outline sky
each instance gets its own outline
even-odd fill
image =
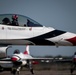
[[[47,27],[54,27],[55,29],[64,30],[62,31],[67,31],[71,32],[76,33],[76,0],[0,0],[0,14],[5,14],[14,13],[24,15],[29,17],[43,25]],[[40,56],[51,55],[55,56],[58,55],[69,56],[73,55],[76,50],[76,47],[72,46],[74,47],[66,46],[68,47],[63,46],[56,48],[58,47],[52,46],[30,46],[30,49],[31,55],[36,56]],[[8,55],[9,55],[14,51],[12,50],[18,49],[22,51],[22,53],[25,49],[25,46],[15,46],[9,49],[8,50]]]

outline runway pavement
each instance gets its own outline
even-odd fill
[[[42,70],[40,71],[34,70],[34,75],[71,75],[70,72],[69,70],[60,71],[56,70],[58,71],[54,70],[56,71],[52,70]],[[20,75],[30,75],[32,74],[28,71],[22,71],[21,70]],[[12,75],[9,71],[8,72],[4,72],[0,73],[0,75]],[[74,73],[72,75],[76,75],[76,71],[74,71]]]
[[[49,63],[47,64],[43,64],[39,65],[41,64],[37,65],[33,65],[34,71],[34,75],[71,75],[70,70],[71,65],[68,63],[50,63],[52,64]],[[20,71],[20,75],[31,75],[31,74],[28,68],[24,68]],[[12,75],[9,70],[7,73],[7,71],[3,71],[5,72],[0,73],[0,75]],[[72,75],[76,75],[76,70],[75,70]]]

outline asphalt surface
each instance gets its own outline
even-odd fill
[[[53,63],[49,64],[51,63],[45,64],[47,63],[41,63],[43,64],[35,65],[33,66],[34,70],[34,75],[71,75],[70,71],[71,65],[72,64],[66,63]],[[28,68],[24,68],[20,71],[20,75],[32,75],[29,70]],[[3,71],[5,72],[1,72],[0,75],[14,75],[9,72],[11,71]],[[75,69],[72,75],[76,75],[76,71]]]
[[[34,75],[71,75],[70,72],[69,70],[60,71],[56,70],[58,71],[50,70],[40,70],[42,71],[38,70],[40,71],[34,70]],[[22,71],[21,70],[20,75],[33,75],[28,71]],[[6,71],[1,73],[0,74],[1,75],[13,75],[8,71],[9,72]],[[74,71],[74,73],[72,75],[76,75],[76,71]]]

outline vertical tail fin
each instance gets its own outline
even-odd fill
[[[30,53],[29,49],[29,45],[26,46],[26,51],[24,51],[24,55],[25,54],[29,55]]]

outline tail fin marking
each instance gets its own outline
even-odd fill
[[[24,55],[25,54],[29,55],[30,54],[29,49],[29,45],[26,46],[26,51],[24,51]]]

